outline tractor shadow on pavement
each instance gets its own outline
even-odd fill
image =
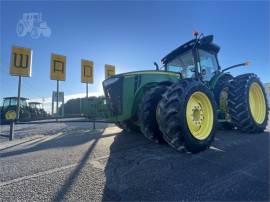
[[[258,134],[245,134],[235,131],[218,131],[215,142],[211,148],[204,152],[197,154],[180,153],[175,151],[165,144],[159,145],[152,143],[139,134],[128,134],[120,133],[115,137],[113,142],[110,147],[110,155],[106,164],[105,170],[106,182],[103,193],[102,201],[153,201],[172,200],[177,201],[182,200],[223,201],[221,200],[233,201],[237,200],[246,201],[250,200],[269,201],[269,143],[270,137],[269,132]]]

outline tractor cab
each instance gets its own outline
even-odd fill
[[[44,109],[42,103],[38,102],[29,102],[29,106],[32,120],[33,119],[37,119],[44,118],[48,116],[47,112]]]
[[[164,65],[166,71],[177,72],[181,74],[182,78],[196,78],[200,77],[203,81],[210,81],[211,79],[220,68],[217,57],[217,53],[219,52],[219,47],[213,43],[213,36],[211,35],[203,37],[197,37],[198,34],[195,34],[196,38],[182,45],[168,54],[161,60]]]
[[[18,98],[16,97],[6,97],[4,98],[3,99],[3,103],[2,110],[6,109],[10,107],[15,107],[17,106],[17,102]],[[27,107],[27,98],[25,98],[21,97],[20,100],[20,106],[21,108],[26,107]]]
[[[1,110],[1,121],[4,122],[6,118],[6,113],[12,111],[16,112],[17,110],[17,104],[18,98],[16,97],[7,97],[3,98],[3,104]],[[27,102],[28,99],[23,97],[21,97],[20,100],[20,116],[19,114],[20,120],[28,120],[30,119],[30,115],[29,108]]]
[[[23,20],[31,23],[38,23],[42,21],[42,18],[41,13],[25,13],[23,16]]]
[[[33,109],[42,109],[43,108],[41,103],[39,102],[29,102],[29,107]]]

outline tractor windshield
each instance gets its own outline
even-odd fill
[[[181,73],[183,78],[191,78],[195,77],[195,66],[192,51],[190,50],[178,56],[171,61],[167,64],[167,70],[170,71],[177,72]]]
[[[29,106],[32,108],[41,109],[42,107],[40,103],[29,103]]]
[[[3,108],[5,108],[11,106],[17,106],[17,98],[5,98],[3,102]],[[27,106],[27,103],[25,99],[21,99],[20,101],[20,105],[23,107]]]
[[[5,108],[9,106],[10,104],[10,99],[4,99],[3,104],[3,108]]]

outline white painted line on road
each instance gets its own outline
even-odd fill
[[[8,185],[13,183],[17,183],[24,180],[28,180],[34,178],[39,177],[61,171],[71,168],[75,167],[81,163],[79,162],[77,163],[76,163],[61,167],[41,172],[31,175],[21,177],[7,181],[3,182],[0,182],[0,187]],[[103,169],[105,168],[105,164],[104,166],[99,162],[97,161],[104,159],[109,158],[110,155],[104,155],[104,156],[90,160],[89,161],[86,165],[91,165],[96,168],[104,170]],[[62,134],[58,134],[58,136],[60,135]],[[52,139],[51,137],[50,139]]]
[[[38,141],[40,143],[45,142],[49,140],[53,139],[60,136],[64,135],[64,133],[62,132],[58,132],[60,133],[57,133],[53,135],[47,136],[47,137],[43,135],[36,135],[29,138],[25,138],[16,140],[12,142],[8,142],[0,146],[0,151],[6,149],[14,147],[18,145],[25,145],[31,143],[37,142]],[[38,140],[43,140],[41,141]]]
[[[3,182],[0,182],[0,187],[5,186],[10,184],[19,182],[24,180],[28,180],[34,178],[46,175],[61,171],[67,169],[75,167],[81,163],[79,162],[77,163],[76,163],[61,167],[45,171],[41,172],[35,174],[22,177],[18,178]],[[98,161],[102,160],[107,159],[109,158],[111,154],[110,154],[89,160],[87,164],[86,162],[86,165],[91,165],[95,168],[102,169],[103,171],[106,165],[103,165]],[[137,149],[135,148],[130,148],[133,149]],[[147,145],[150,144],[149,142]]]
[[[22,177],[7,181],[3,182],[0,182],[0,187],[5,186],[10,184],[19,182],[24,180],[28,180],[33,178],[40,177],[46,175],[52,174],[56,172],[63,171],[63,170],[75,167],[81,163],[79,162],[77,163],[76,163],[61,167],[45,171],[41,172],[35,174]],[[98,162],[99,160],[109,158],[110,155],[106,155],[104,156],[90,160],[86,165],[91,165],[96,168],[103,169],[105,168],[105,164],[104,166],[99,162]]]
[[[31,175],[21,177],[7,181],[3,182],[0,182],[0,187],[8,185],[13,183],[17,183],[24,180],[28,180],[34,178],[36,178],[42,176],[51,174],[57,172],[67,169],[75,167],[81,163],[79,162],[77,163],[76,163],[61,167],[41,172]],[[109,158],[110,155],[104,155],[104,156],[96,158],[93,159],[88,161],[89,162],[85,164],[87,165],[91,165],[96,168],[100,169],[104,169],[105,168],[105,164],[104,166],[99,162],[97,161],[104,159]],[[56,134],[46,138],[40,142],[45,142],[47,141],[66,134],[62,133],[64,132],[60,132]],[[106,135],[106,132],[108,131],[105,130],[102,135]],[[116,132],[118,130],[117,128]]]
[[[0,183],[0,187],[3,186],[8,185],[10,184],[19,182],[23,180],[28,180],[32,178],[40,177],[41,176],[50,174],[60,171],[74,167],[79,164],[77,163],[75,164],[71,164],[67,166],[62,167],[53,169],[47,171],[41,172],[31,175],[18,178],[4,182],[2,182]]]
[[[224,150],[218,148],[213,146],[210,146],[210,149],[221,152],[224,152]]]
[[[18,139],[11,142],[6,142],[2,143],[0,147],[0,151],[6,149],[10,147],[14,147],[18,145],[21,145],[34,142],[40,140],[40,139],[44,139],[44,136],[42,135],[37,135],[33,136],[29,138]]]

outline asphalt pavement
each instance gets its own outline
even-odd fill
[[[19,200],[32,201],[76,201],[80,200],[127,201],[141,200],[146,201],[173,201],[266,201],[270,201],[269,190],[269,149],[270,127],[266,132],[259,134],[244,134],[237,131],[218,131],[213,145],[209,150],[197,154],[179,153],[165,144],[158,145],[151,142],[138,133],[126,133],[112,124],[97,124],[97,129],[93,131],[91,123],[62,123],[58,124],[26,125],[17,128],[16,134],[21,134],[20,138],[12,142],[3,141],[0,145],[0,201],[15,201]],[[1,128],[1,133],[6,133],[7,128]],[[24,135],[28,133],[34,134],[30,136]]]

